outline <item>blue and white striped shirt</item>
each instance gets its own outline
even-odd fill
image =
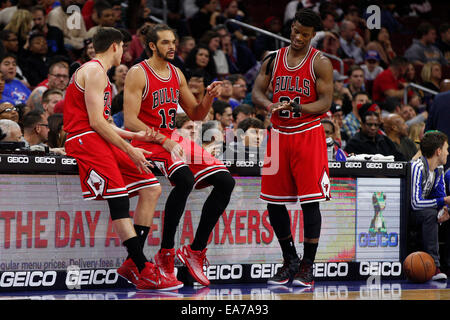
[[[428,208],[435,208],[439,210],[445,205],[444,198],[446,196],[443,170],[442,166],[437,168],[433,171],[430,171],[427,160],[422,161],[420,158],[411,163],[411,182],[412,186],[411,191],[411,205],[413,210],[422,210]],[[423,174],[426,169],[428,173],[427,177]],[[427,182],[423,180],[427,178]],[[423,167],[425,162],[425,168]]]

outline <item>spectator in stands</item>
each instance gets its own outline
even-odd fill
[[[247,104],[241,104],[232,110],[232,118],[233,116],[232,124],[235,135],[236,135],[236,131],[239,125],[239,123],[245,119],[252,117],[253,119],[255,116],[255,111],[253,107]]]
[[[48,89],[43,93],[42,98],[42,104],[45,115],[47,118],[54,114],[55,112],[55,105],[60,101],[63,99],[63,93],[61,90],[57,89]]]
[[[443,166],[446,163],[448,154],[448,138],[444,133],[437,131],[425,133],[420,144],[422,156],[411,164],[411,202],[412,212],[411,216],[415,226],[419,232],[422,244],[421,250],[426,252],[433,257],[436,267],[435,273],[431,279],[434,280],[447,280],[447,276],[440,271],[439,240],[439,224],[449,219],[448,208],[450,204],[450,196],[447,196],[445,191],[444,172]],[[442,208],[444,211],[442,216],[438,215]]]
[[[224,143],[223,134],[221,128],[220,122],[215,120],[208,120],[210,121],[203,122],[201,126],[201,131],[200,135],[201,135],[202,146],[204,150],[208,152],[212,155],[217,158],[221,158],[224,148]]]
[[[392,141],[385,135],[379,133],[379,131],[381,124],[380,114],[376,110],[375,104],[367,103],[359,108],[359,114],[361,121],[361,130],[356,133],[348,142],[344,150],[349,154],[372,154],[370,155],[380,154],[386,156],[394,156],[395,161],[405,161],[405,158]]]
[[[19,55],[19,64],[23,72],[29,83],[32,88],[36,87],[39,83],[47,78],[48,72],[48,67],[46,63],[48,59],[48,48],[46,39],[44,35],[38,31],[32,31],[29,37],[28,43],[28,47],[22,51],[22,55]]]
[[[231,106],[227,103],[223,101],[219,100],[217,100],[213,102],[214,115],[214,120],[220,121],[219,122],[221,126],[221,131],[225,133],[226,128],[230,128],[233,120],[232,115],[232,111]]]
[[[364,72],[364,77],[366,81],[372,81],[384,70],[380,65],[380,56],[377,51],[373,50],[368,50],[365,56],[364,64],[360,66]]]
[[[200,103],[204,97],[206,88],[209,84],[205,80],[203,72],[194,70],[188,79],[188,87],[196,99],[197,102]]]
[[[220,34],[212,30],[207,30],[203,35],[199,41],[199,43],[207,47],[212,55],[213,62],[214,62],[217,75],[219,79],[225,78],[229,73],[229,68],[227,58],[225,54],[221,49],[221,41]]]
[[[352,111],[346,115],[343,121],[342,127],[342,131],[344,131],[345,135],[350,138],[354,136],[358,131],[361,125],[361,121],[358,110],[358,106],[364,105],[369,102],[369,95],[365,92],[358,92],[353,95],[352,102]]]
[[[185,70],[185,62],[190,51],[196,46],[196,42],[194,38],[191,36],[185,36],[180,39],[179,44],[177,47],[177,51],[173,64],[180,68],[184,73]]]
[[[280,40],[265,34],[259,33],[256,37],[254,44],[254,51],[256,60],[261,60],[265,56],[267,52],[277,50],[283,46],[283,44]],[[280,18],[273,16],[269,16],[264,22],[264,29],[274,34],[281,35],[282,24]]]
[[[435,61],[431,61],[426,63],[425,63],[421,71],[422,86],[423,86],[431,90],[438,92],[440,92],[440,84],[442,77],[442,68],[440,63]]]
[[[344,147],[349,139],[349,138],[342,128],[343,124],[344,115],[342,109],[341,103],[343,102],[338,99],[337,99],[335,100],[334,100],[330,109],[331,115],[330,119],[333,123],[334,127],[335,130],[334,135],[335,140],[338,140],[341,146]]]
[[[12,104],[9,102],[3,102],[1,103],[0,104],[0,119],[6,119],[11,120],[18,123],[19,119],[19,116],[17,108]]]
[[[188,78],[194,71],[198,72],[202,72],[205,80],[208,85],[217,77],[216,67],[213,59],[212,54],[207,46],[200,44],[192,49],[189,54],[186,60],[185,64],[185,68]]]
[[[417,150],[421,151],[420,150],[420,141],[422,140],[424,133],[425,126],[425,122],[418,122],[411,125],[408,130],[408,137],[415,143]]]
[[[426,122],[425,132],[431,130],[438,130],[442,132],[448,136],[450,135],[450,114],[449,110],[450,100],[450,90],[438,94],[434,97],[433,102],[430,108],[428,118]],[[445,165],[445,169],[448,169],[450,166],[450,158]]]
[[[229,19],[233,19],[239,21],[243,21],[245,15],[243,11],[239,9],[237,0],[220,0],[221,14],[217,16],[216,20],[216,24],[224,24]],[[239,25],[229,22],[228,27],[229,31],[233,37],[239,41],[247,41],[248,37]]]
[[[19,142],[23,141],[23,137],[21,129],[18,123],[12,120],[6,119],[0,119],[0,142]]]
[[[64,36],[64,43],[67,50],[81,50],[84,46],[84,41],[87,37],[87,33],[85,23],[80,11],[76,10],[70,11],[70,16],[69,14],[68,7],[72,4],[70,0],[61,0],[61,6],[53,8],[49,13],[47,18],[49,25],[59,28],[63,32]],[[75,26],[69,23],[69,21],[76,21],[78,25]]]
[[[246,97],[247,93],[247,84],[246,79],[243,75],[239,74],[233,74],[228,77],[228,80],[232,83],[233,89],[232,95],[230,99],[230,103],[231,105],[236,104],[238,105],[244,102],[244,98]]]
[[[32,28],[33,21],[32,19],[32,15],[29,10],[22,9],[18,9],[13,15],[11,20],[4,28],[5,30],[9,30],[13,32],[18,37],[18,41],[19,53],[21,52],[28,40],[28,35]]]
[[[146,40],[146,34],[154,24],[150,21],[146,21],[137,29],[136,34],[132,35],[132,39],[130,44],[128,48],[128,53],[131,57],[131,61],[135,64],[139,62],[144,60],[150,56],[145,53],[147,45]]]
[[[338,56],[346,60],[351,64],[361,64],[364,60],[364,53],[362,49],[364,45],[364,40],[357,33],[355,24],[351,21],[345,20],[341,22],[340,33],[340,48],[338,51]],[[350,63],[351,60],[354,63]]]
[[[379,55],[379,59],[380,65],[383,69],[387,68],[390,64],[393,58],[397,55],[393,49],[391,44],[389,31],[384,26],[379,29],[375,28],[370,30],[370,41],[365,47],[366,53],[372,50],[376,51]]]
[[[34,89],[31,93],[28,99],[27,103],[27,107],[31,110],[38,109],[43,111],[42,104],[42,96],[44,92],[48,89],[58,89],[64,92],[69,82],[69,69],[67,63],[59,61],[57,61],[50,66],[48,76],[48,84],[39,86]]]
[[[450,24],[448,23],[444,23],[440,25],[439,30],[440,38],[436,41],[436,45],[442,53],[447,62],[447,65],[450,65]]]
[[[39,5],[34,7],[31,11],[34,25],[32,29],[38,31],[45,35],[47,43],[49,56],[58,55],[68,55],[64,45],[64,36],[61,30],[55,27],[49,25],[46,21],[46,13],[44,7]]]
[[[365,84],[364,71],[359,65],[353,65],[349,68],[348,73],[349,79],[347,83],[343,86],[347,87],[352,95],[358,92],[366,92]]]
[[[58,113],[52,115],[48,117],[49,132],[48,133],[48,141],[47,143],[49,147],[51,152],[56,153],[62,155],[66,155],[65,149],[64,147],[67,134],[63,128],[63,115]]]
[[[13,53],[17,58],[17,56],[19,52],[18,39],[17,35],[12,32],[12,31],[3,29],[5,30],[0,30],[0,38],[4,47],[4,52],[2,56],[6,53]],[[16,64],[16,79],[22,81],[23,84],[28,87],[30,86],[20,67]]]
[[[233,159],[252,162],[257,166],[264,158],[264,147],[262,146],[264,139],[265,128],[263,123],[260,119],[249,117],[240,122],[236,132],[237,136],[237,140],[235,143],[234,141],[227,145],[227,152],[233,153]]]
[[[87,32],[86,36],[89,38],[93,38],[94,35],[100,27],[114,27],[116,23],[113,9],[110,3],[105,0],[97,0],[94,5],[95,11],[97,14],[98,24],[90,28]]]
[[[188,117],[186,113],[177,113],[175,120],[175,124],[177,129],[177,131],[180,136],[188,138],[192,141],[197,141],[197,135],[196,124]]]
[[[35,145],[41,145],[44,149],[47,145],[49,129],[48,121],[43,112],[39,110],[33,110],[24,115],[23,121],[23,125],[24,139],[26,142],[28,148]]]
[[[89,38],[84,40],[84,47],[82,52],[78,60],[75,61],[70,64],[69,76],[73,76],[71,75],[83,64],[89,61],[95,57],[95,50],[93,44],[92,38]]]
[[[408,136],[408,127],[404,119],[400,115],[396,114],[392,114],[384,119],[383,123],[383,127],[385,131],[387,136],[392,140],[399,150],[404,156],[407,161],[411,160],[418,150],[415,144]]]
[[[335,121],[334,123],[331,119],[325,118],[324,117],[321,121],[322,126],[323,126],[326,138],[327,149],[328,159],[330,161],[336,160],[336,155],[337,151],[341,148],[341,141],[339,129],[335,125]]]
[[[235,73],[245,74],[256,65],[256,60],[254,55],[247,45],[240,44],[236,41],[232,41],[231,35],[229,34],[222,37],[222,49],[227,57],[229,69],[230,74],[237,74]]]
[[[129,69],[126,65],[122,64],[120,64],[120,65],[116,67],[112,67],[108,72],[109,79],[111,83],[112,91],[112,98],[113,98],[118,94],[123,91],[126,76]]]
[[[216,18],[220,13],[217,9],[219,4],[218,0],[196,0],[195,3],[199,10],[189,19],[189,23],[190,29],[192,35],[196,40],[200,39],[204,32],[212,29],[216,24]]]
[[[231,82],[227,79],[223,79],[225,80],[222,80],[222,88],[219,97],[216,99],[221,100],[231,105],[232,109],[234,109],[238,104],[233,100],[232,102],[230,99],[232,95],[233,91],[233,87]]]
[[[443,65],[447,65],[447,62],[439,48],[434,45],[437,36],[436,33],[436,29],[431,23],[424,22],[419,25],[417,29],[417,39],[413,39],[413,42],[409,48],[405,51],[404,55],[408,60],[412,62],[416,65],[421,66],[430,61],[436,61]]]
[[[345,75],[341,75],[337,70],[333,70],[334,93],[334,97],[332,98],[338,97],[343,100],[339,103],[342,107],[342,110],[345,115],[351,112],[352,108],[352,98],[353,100],[352,94],[351,94],[349,89],[345,86],[344,85],[344,81],[349,77]]]
[[[403,77],[406,72],[407,64],[407,60],[403,57],[397,55],[392,61],[389,67],[378,75],[375,79],[373,84],[372,93],[372,98],[374,102],[381,103],[385,101],[386,97],[391,96],[395,97],[402,98],[404,93],[405,83]]]
[[[31,93],[29,88],[24,85],[21,81],[15,79],[16,75],[16,65],[17,59],[15,55],[11,53],[7,53],[1,58],[0,65],[0,72],[2,73],[3,79],[5,83],[1,96],[0,102],[9,102],[15,106],[19,104],[26,103]]]

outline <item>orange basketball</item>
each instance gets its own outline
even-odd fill
[[[410,281],[418,283],[423,283],[430,280],[435,273],[436,268],[434,260],[428,253],[420,251],[415,252],[407,256],[403,263],[403,268],[406,276]]]

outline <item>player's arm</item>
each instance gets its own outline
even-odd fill
[[[287,107],[287,104],[285,102],[279,103],[281,102],[272,103],[272,101],[267,97],[266,93],[272,77],[272,72],[275,55],[275,52],[266,56],[266,57],[262,64],[259,72],[255,80],[252,92],[252,102],[258,107],[263,108],[270,112],[275,108],[280,108]]]
[[[109,123],[103,116],[104,108],[104,90],[106,86],[106,80],[104,72],[97,66],[90,65],[85,67],[83,74],[84,78],[85,100],[90,126],[102,137],[107,141],[127,153],[140,171],[142,170],[147,173],[151,172],[146,165],[150,165],[145,158],[144,154],[150,154],[142,149],[135,148],[120,137]]]
[[[318,98],[315,102],[301,105],[301,112],[317,114],[325,113],[330,109],[332,101],[333,87],[333,68],[331,63],[329,59],[324,56],[320,54],[316,58],[314,62],[314,71],[316,75],[316,90]]]
[[[194,121],[201,121],[205,118],[209,111],[212,106],[215,97],[218,97],[220,93],[222,82],[220,81],[215,81],[207,86],[205,95],[200,103],[197,102],[194,96],[188,87],[186,79],[183,73],[176,67],[179,76],[180,82],[180,96],[179,103],[190,119]]]

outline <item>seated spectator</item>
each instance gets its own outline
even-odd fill
[[[216,158],[221,159],[223,154],[224,148],[224,142],[223,135],[220,123],[215,120],[208,120],[210,121],[203,122],[201,126],[201,136],[202,146],[204,150],[208,152]]]
[[[331,115],[330,120],[332,121],[335,128],[335,138],[342,147],[344,147],[349,138],[342,128],[343,126],[344,115],[342,109],[341,103],[339,100],[335,100],[332,104],[330,111]]]
[[[344,86],[344,81],[349,77],[345,75],[341,75],[337,70],[333,70],[333,81],[334,87],[333,98],[333,102],[336,97],[339,97],[341,100],[340,104],[342,108],[342,110],[344,114],[348,114],[352,109],[352,100],[353,98],[348,87]]]
[[[89,38],[93,38],[98,29],[102,27],[114,27],[116,22],[115,20],[114,13],[112,7],[110,3],[104,0],[97,0],[94,5],[94,9],[97,14],[97,25],[90,28],[87,32],[86,36]]]
[[[321,120],[322,126],[323,126],[326,138],[327,149],[328,161],[332,161],[336,160],[336,154],[341,147],[341,143],[340,142],[341,140],[338,127],[337,129],[335,125],[335,124],[332,120],[325,118]]]
[[[192,49],[189,54],[186,60],[185,65],[187,75],[188,79],[193,72],[202,72],[206,82],[209,85],[217,76],[215,64],[213,59],[212,54],[208,47],[200,44]]]
[[[387,68],[390,64],[392,60],[396,55],[396,54],[392,47],[390,39],[390,34],[386,27],[381,27],[381,29],[375,28],[370,30],[370,41],[365,47],[366,52],[372,51],[376,51],[379,55],[379,61],[380,65],[383,69]]]
[[[234,154],[233,159],[236,160],[241,160],[250,161],[257,165],[264,159],[264,149],[262,146],[264,139],[265,128],[263,122],[256,118],[249,117],[241,121],[239,124],[236,132],[238,140],[227,145],[227,155],[232,152]]]
[[[439,49],[442,53],[447,62],[447,65],[450,65],[450,24],[448,23],[444,23],[440,25],[439,30],[440,37],[439,38],[436,42],[435,44]]]
[[[84,47],[78,60],[75,61],[70,64],[69,74],[70,78],[72,75],[80,66],[89,61],[95,57],[95,50],[93,44],[92,38],[89,38],[84,40]]]
[[[45,115],[47,118],[52,115],[55,114],[55,105],[63,99],[63,93],[61,90],[57,89],[48,89],[43,93],[42,98],[42,105]]]
[[[372,154],[370,155],[380,154],[386,156],[394,156],[395,161],[405,161],[405,158],[392,141],[385,135],[379,133],[379,131],[381,124],[380,114],[375,109],[376,104],[366,103],[359,109],[359,113],[361,121],[361,128],[348,142],[344,150],[349,154]]]
[[[228,19],[232,19],[240,21],[244,20],[245,15],[243,11],[239,9],[237,0],[221,0],[220,2],[221,10],[221,14],[217,16],[215,21],[216,25],[221,24],[225,24]],[[239,41],[244,41],[248,40],[248,36],[244,32],[240,26],[236,24],[229,22],[228,27],[229,31],[233,37]]]
[[[15,121],[7,119],[0,119],[0,142],[19,142],[23,141],[23,137],[21,129],[18,123]]]
[[[436,266],[436,271],[431,280],[446,280],[447,276],[440,271],[440,261],[438,235],[438,225],[449,219],[448,208],[450,204],[450,196],[447,196],[445,191],[444,172],[443,165],[447,162],[448,148],[448,137],[440,131],[426,132],[420,144],[420,148],[422,156],[411,164],[411,198],[412,216],[415,227],[419,232],[420,238],[422,245],[421,250],[426,252],[432,256]],[[442,216],[437,215],[442,209],[444,210]]]
[[[17,109],[14,105],[9,102],[3,102],[1,103],[0,104],[0,119],[4,119],[11,120],[17,123],[19,122],[19,114]]]
[[[439,62],[433,61],[424,64],[421,71],[421,75],[422,83],[421,85],[431,90],[438,92],[440,92],[440,84],[442,77],[442,68]],[[425,94],[428,95],[430,94]]]
[[[385,101],[386,97],[394,97],[403,98],[404,93],[405,83],[403,77],[406,72],[407,64],[407,60],[403,57],[397,55],[392,61],[389,67],[378,75],[375,79],[373,84],[372,93],[372,100],[378,103],[381,103]]]
[[[33,31],[29,37],[29,45],[27,49],[23,50],[21,55],[19,57],[19,64],[23,72],[29,83],[32,88],[36,87],[39,83],[46,79],[48,75],[48,66],[46,63],[49,57],[47,54],[48,50],[46,39],[44,35],[38,31]]]
[[[407,48],[404,54],[405,58],[414,63],[415,65],[422,66],[426,63],[432,61],[436,61],[443,65],[447,65],[447,62],[445,58],[439,48],[434,45],[437,36],[436,29],[431,23],[425,22],[419,25],[417,29],[417,38],[412,40],[414,41],[409,48]]]
[[[175,120],[175,124],[177,129],[177,133],[181,136],[185,138],[187,138],[193,141],[197,141],[197,137],[198,133],[196,129],[196,124],[188,117],[186,113],[177,113],[176,116]]]
[[[227,78],[231,83],[233,87],[232,95],[230,99],[230,106],[242,104],[247,94],[247,84],[246,79],[243,75],[239,74],[232,74]]]
[[[349,68],[348,73],[349,79],[347,83],[343,86],[347,87],[352,95],[359,92],[366,92],[365,84],[364,71],[359,65],[353,65]]]
[[[232,113],[233,119],[232,124],[235,135],[236,135],[236,130],[238,129],[239,123],[245,119],[252,117],[254,118],[255,116],[255,109],[251,106],[247,104],[242,104],[233,109]]]
[[[38,110],[33,110],[24,115],[23,121],[23,125],[24,139],[26,142],[26,147],[31,147],[37,145],[39,146],[39,149],[47,150],[48,146],[47,144],[48,139],[49,127],[48,120],[45,116],[43,112]]]
[[[32,28],[32,15],[29,10],[25,9],[18,9],[13,15],[10,22],[4,27],[5,30],[9,30],[13,32],[17,36],[18,40],[18,46],[19,50],[18,53],[19,55],[27,42],[29,34]]]
[[[228,35],[223,36],[221,45],[223,50],[226,55],[228,61],[229,71],[230,74],[234,74],[238,73],[241,74],[245,74],[253,68],[256,64],[256,60],[254,55],[247,45],[244,45],[232,40],[231,35],[227,34]]]
[[[24,85],[21,81],[15,79],[16,75],[16,65],[17,59],[15,55],[11,53],[7,53],[1,58],[0,65],[0,72],[2,73],[3,79],[5,83],[1,96],[0,102],[9,102],[14,105],[26,103],[29,97],[31,92],[29,88]]]
[[[358,92],[353,95],[352,104],[352,111],[346,115],[344,119],[343,118],[342,130],[348,138],[353,137],[359,130],[361,121],[358,110],[358,106],[360,106],[369,102],[369,97],[367,93],[363,92]]]
[[[194,71],[190,76],[188,79],[188,87],[198,103],[202,101],[206,91],[206,87],[210,84],[207,84],[204,77],[202,72],[198,71]]]
[[[213,101],[212,107],[214,111],[214,116],[213,120],[219,121],[220,126],[220,130],[222,131],[224,139],[223,139],[225,143],[229,143],[234,140],[234,135],[233,131],[231,127],[233,118],[232,117],[232,109],[229,104],[225,102],[220,100]]]
[[[424,133],[425,126],[425,122],[419,122],[411,125],[408,130],[409,131],[408,136],[415,144],[418,151],[419,150],[420,152],[420,141],[422,140]]]
[[[262,60],[268,52],[277,50],[281,48],[284,44],[280,40],[265,34],[259,33],[256,37],[254,44],[255,59]],[[274,16],[271,16],[264,21],[264,29],[274,34],[281,35],[282,24],[280,19]]]
[[[384,119],[383,127],[387,135],[397,147],[398,149],[404,156],[407,161],[411,160],[418,150],[415,144],[408,136],[408,127],[404,119],[400,115],[392,114]]]
[[[68,55],[64,45],[64,36],[61,30],[53,26],[50,26],[46,21],[46,15],[45,8],[42,6],[36,5],[38,6],[33,7],[31,11],[33,18],[34,25],[32,30],[37,31],[41,33],[45,36],[47,42],[48,50],[48,56],[59,55]]]
[[[204,33],[202,37],[199,41],[199,43],[207,47],[212,54],[212,58],[215,65],[217,76],[221,79],[225,78],[229,73],[229,68],[227,59],[225,54],[220,48],[220,34],[214,31],[210,30]]]
[[[216,24],[216,18],[221,13],[217,11],[217,4],[218,4],[216,0],[195,0],[195,5],[199,8],[197,12],[188,20],[190,29],[192,35],[196,40],[200,39],[205,32],[212,29]]]
[[[112,98],[113,98],[118,94],[123,91],[126,76],[129,69],[126,65],[122,64],[118,65],[120,66],[115,67],[113,66],[108,72],[108,74],[110,81],[112,89]]]
[[[63,32],[64,36],[64,42],[66,49],[70,51],[75,50],[81,50],[84,46],[84,41],[87,37],[88,39],[85,23],[83,18],[79,10],[75,10],[71,11],[67,8],[72,4],[71,0],[61,0],[61,6],[53,8],[48,14],[47,19],[49,25],[59,28]],[[74,27],[69,21],[76,21],[80,24]]]
[[[348,61],[349,64],[361,64],[364,60],[364,53],[362,49],[364,45],[364,40],[357,33],[355,24],[351,21],[345,20],[341,22],[340,33],[340,47],[338,51],[338,55],[343,59]]]
[[[132,35],[132,39],[127,51],[131,58],[131,61],[134,61],[133,65],[138,63],[146,59],[150,56],[147,52],[150,49],[146,50],[147,46],[146,34],[154,24],[150,21],[146,21],[137,29],[136,34]]]
[[[237,106],[237,104],[235,101],[231,102],[230,99],[232,95],[233,91],[233,87],[231,82],[227,79],[223,79],[225,80],[222,80],[222,86],[219,97],[218,96],[216,100],[221,100],[226,102],[230,104],[232,107],[233,108]]]
[[[365,58],[364,64],[360,66],[364,72],[364,76],[365,80],[372,81],[384,70],[379,64],[380,60],[380,57],[377,51],[373,50],[371,50],[366,53]]]
[[[15,55],[17,58],[18,52],[19,54],[18,38],[16,34],[9,30],[1,30],[0,33],[0,39],[4,47],[5,51],[5,53],[11,53]],[[23,84],[28,87],[30,86],[27,79],[26,78],[23,74],[23,72],[17,64],[16,69],[16,79],[22,81]]]
[[[65,148],[65,142],[67,134],[63,128],[63,114],[54,114],[48,117],[49,132],[48,133],[48,145],[51,152],[61,155],[66,155]]]
[[[185,62],[189,53],[196,45],[195,39],[193,37],[189,36],[185,36],[180,39],[175,58],[173,62],[174,65],[178,67],[184,72],[185,72]]]

